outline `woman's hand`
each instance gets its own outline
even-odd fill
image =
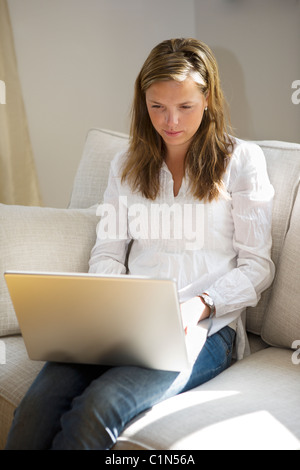
[[[204,304],[204,303],[200,297],[195,297],[185,302],[181,303],[180,308],[181,306],[181,311],[185,333],[187,334],[189,329],[196,327],[199,322],[209,317],[210,315],[210,310],[208,306]]]

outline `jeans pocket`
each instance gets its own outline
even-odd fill
[[[217,333],[221,339],[224,345],[226,351],[226,355],[228,359],[228,363],[231,363],[233,350],[234,340],[235,340],[236,332],[231,328],[227,326],[222,329]]]

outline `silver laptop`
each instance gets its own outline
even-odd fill
[[[56,273],[5,272],[5,278],[29,357],[34,360],[114,365],[134,365],[156,369],[178,371],[191,367],[205,342],[207,334],[207,327],[205,322],[190,335],[185,335],[181,317],[175,281],[133,277],[129,276],[103,276],[88,274]]]

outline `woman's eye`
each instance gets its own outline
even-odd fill
[[[162,110],[165,108],[161,105],[152,105],[151,108],[153,109]],[[179,108],[183,110],[188,110],[192,109],[192,106],[186,105],[184,105]]]

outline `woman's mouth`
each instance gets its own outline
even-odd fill
[[[164,130],[164,133],[169,137],[175,137],[180,135],[181,133],[182,135],[182,131],[170,131]]]

